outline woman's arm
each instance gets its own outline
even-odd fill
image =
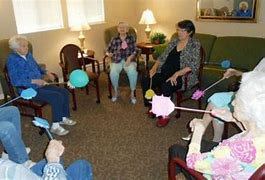
[[[156,60],[155,63],[149,71],[150,78],[152,78],[155,74],[156,73],[158,68],[160,64],[160,61]]]
[[[18,63],[23,60],[19,59],[20,58],[13,55],[10,55],[8,58],[7,63],[7,67],[9,76],[11,80],[12,85],[15,86],[21,86],[30,87],[31,83],[31,79],[29,77],[28,79],[27,72],[26,73],[25,68],[22,63]]]
[[[12,161],[8,160],[4,160],[4,162],[1,162],[0,165],[0,171],[2,172],[4,171],[5,173],[0,174],[0,179],[29,179],[40,180],[44,179],[57,180],[66,180],[66,174],[62,165],[58,163],[48,163],[45,167],[43,171],[43,176],[41,177],[36,175],[31,169],[27,168],[22,164],[18,164]]]
[[[191,68],[187,67],[184,68],[174,73],[171,77],[166,80],[166,82],[169,82],[170,81],[172,86],[177,85],[177,77],[182,76],[191,71]]]
[[[112,38],[106,49],[106,55],[110,57],[112,57],[114,52],[115,40],[115,38]]]

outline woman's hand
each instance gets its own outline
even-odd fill
[[[194,119],[190,121],[189,126],[191,128],[191,132],[195,132],[194,131],[196,125],[198,127],[199,125],[202,130],[205,129],[206,129],[205,124],[202,119],[194,118]]]
[[[223,78],[227,78],[226,79],[231,77],[232,76],[241,76],[242,74],[242,72],[232,68],[228,68],[230,69],[227,69],[225,73],[223,74]]]
[[[129,66],[131,62],[132,58],[132,55],[128,57],[125,63],[125,67]]]
[[[54,81],[55,79],[55,77],[51,72],[47,71],[46,75],[47,75],[49,80]]]
[[[47,84],[47,82],[41,79],[34,79],[30,82],[33,84],[36,84],[40,86],[45,86],[43,85]]]
[[[54,162],[58,163],[60,161],[60,157],[61,157],[64,151],[64,146],[62,145],[62,141],[54,140],[52,140],[50,141],[45,153],[46,158],[48,162],[49,163]]]
[[[227,109],[223,108],[218,108],[220,109],[213,109],[211,112],[212,115],[221,119],[226,122],[236,122],[236,121],[233,117],[231,112]]]
[[[172,86],[176,86],[177,84],[177,80],[178,74],[176,73],[174,74],[169,78],[165,81],[168,82],[170,82]]]
[[[113,53],[111,53],[107,52],[106,55],[111,58],[113,55]]]
[[[156,68],[153,66],[149,71],[149,75],[151,79],[156,73]]]

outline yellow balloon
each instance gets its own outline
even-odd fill
[[[145,96],[146,99],[152,99],[152,98],[155,94],[155,92],[151,89],[150,89],[146,91]]]

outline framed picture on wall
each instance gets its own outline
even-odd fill
[[[199,20],[214,21],[241,22],[246,22],[255,23],[256,21],[256,17],[258,5],[258,0],[197,0],[196,9],[196,19]]]

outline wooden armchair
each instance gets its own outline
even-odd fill
[[[185,100],[190,100],[193,93],[196,89],[201,89],[201,85],[202,75],[203,67],[205,59],[205,52],[202,46],[200,49],[200,55],[201,59],[198,76],[198,82],[190,89],[189,90],[187,86],[188,82],[188,77],[190,73],[187,73],[184,78],[185,78],[184,82],[184,88],[185,89],[176,91],[177,105],[178,106],[180,107],[182,102],[187,101]],[[178,109],[175,111],[177,112],[175,116],[177,118],[179,118],[181,115],[181,111],[182,110]],[[198,101],[197,99],[198,105],[198,109],[201,109],[202,103],[202,99],[201,97]]]
[[[17,106],[19,108],[21,115],[32,117],[38,116],[36,117],[42,117],[43,115],[42,111],[45,106],[49,104],[46,103],[41,101],[29,100],[25,100],[21,98],[13,102],[13,105]],[[13,99],[19,96],[16,92],[16,88],[22,88],[24,89],[26,87],[14,87],[11,83],[10,77],[9,76],[7,67],[5,66],[3,71],[5,79],[8,89],[8,95]],[[33,109],[33,113],[32,111]]]
[[[105,55],[103,58],[103,68],[104,72],[106,72],[108,76],[108,82],[109,98],[112,98],[112,86],[109,73],[109,64],[111,61],[111,59],[107,56]],[[106,46],[109,44],[113,37],[117,36],[118,35],[117,26],[112,26],[114,27],[107,28],[104,33],[104,37]],[[140,49],[136,49],[137,53],[136,56],[137,70],[139,75],[140,70],[139,65],[140,67],[139,58],[140,60],[141,51]],[[132,35],[137,39],[137,30],[135,28],[131,27],[130,28],[128,33]],[[121,74],[125,74],[123,71]],[[134,92],[135,94],[136,96],[136,92]]]
[[[187,167],[186,163],[182,160],[178,158],[171,158],[173,159],[169,159],[168,168],[168,179],[171,180],[176,180],[176,167],[178,166],[182,168],[183,169],[195,179],[198,180],[205,180],[206,178],[200,173],[194,170]],[[261,165],[256,171],[250,178],[250,180],[260,180],[265,179],[265,164]]]
[[[68,77],[73,70],[78,69],[82,69],[87,72],[89,78],[91,83],[90,83],[85,87],[86,91],[87,95],[89,91],[88,86],[93,86],[96,90],[96,94],[97,98],[96,103],[100,103],[99,85],[98,80],[100,75],[99,62],[99,61],[91,57],[84,57],[84,55],[81,49],[77,46],[73,44],[67,44],[61,49],[60,54],[60,62],[59,64],[62,69],[63,76],[64,82],[67,82],[69,77]],[[76,109],[76,104],[75,89],[69,89],[72,94],[73,98],[74,105],[74,109]],[[91,65],[91,69],[90,71],[89,69],[90,67],[86,67]],[[67,88],[66,84],[65,87]]]

